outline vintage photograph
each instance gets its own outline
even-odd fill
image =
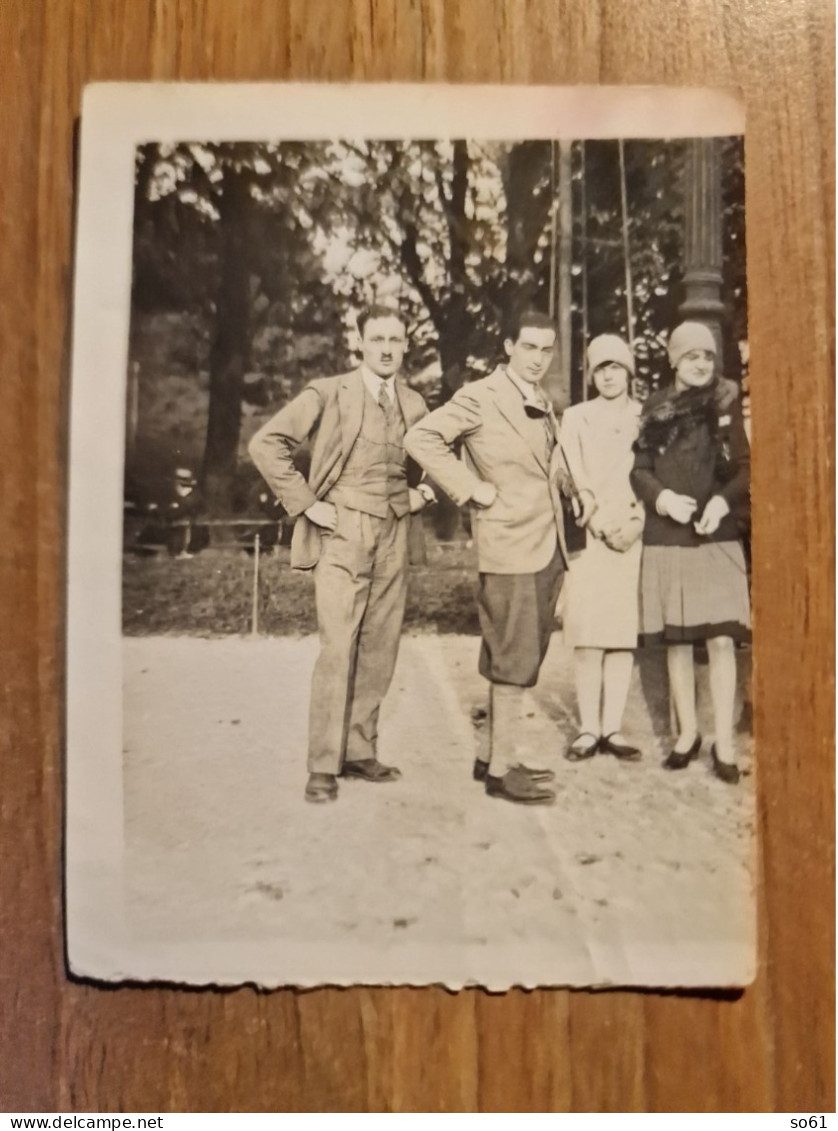
[[[353,984],[742,986],[755,976],[755,754],[751,732],[750,431],[743,122],[732,99],[672,99],[673,91],[609,92],[631,124],[615,132],[601,90],[582,113],[579,93],[449,87],[429,110],[419,88],[390,87],[381,117],[368,116],[361,88],[332,89],[314,131],[301,125],[323,87],[284,93],[297,106],[262,134],[214,132],[175,93],[119,138],[126,231],[113,255],[123,281],[109,293],[91,246],[109,239],[84,197],[110,153],[105,135],[83,155],[75,335],[111,333],[120,371],[84,369],[84,339],[74,355],[71,541],[106,512],[94,576],[70,553],[69,877],[71,962],[93,977],[278,985]],[[77,741],[94,702],[111,697],[119,747]],[[108,459],[96,466],[84,435],[107,428],[99,398],[114,406]],[[106,683],[83,691],[85,647],[107,671]],[[104,306],[84,302],[85,277],[95,275]],[[497,109],[513,98],[518,129]]]

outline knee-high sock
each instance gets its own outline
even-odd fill
[[[520,761],[520,748],[524,711],[525,689],[514,685],[492,684],[490,704],[491,727],[490,734],[490,758],[489,773],[496,777],[502,777],[506,771]]]

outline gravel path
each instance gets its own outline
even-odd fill
[[[557,771],[558,804],[550,809],[529,809],[490,799],[471,779],[471,763],[485,729],[471,724],[471,710],[485,702],[486,686],[476,672],[475,637],[405,636],[394,683],[382,714],[381,757],[402,767],[402,782],[386,785],[342,781],[338,803],[319,807],[303,802],[309,678],[317,647],[315,638],[141,638],[124,640],[125,706],[125,869],[128,922],[138,947],[145,948],[157,975],[199,981],[325,982],[378,981],[509,984],[737,984],[753,976],[753,777],[732,789],[711,776],[706,753],[684,773],[664,773],[659,762],[667,748],[661,656],[648,654],[635,674],[624,731],[643,742],[644,761],[627,766],[608,756],[573,765],[560,756],[575,727],[570,657],[556,633],[527,720],[534,761]],[[167,961],[167,947],[198,956],[194,968]],[[706,670],[698,668],[706,732]],[[747,734],[742,734],[743,765],[749,765]]]

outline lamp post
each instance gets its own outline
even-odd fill
[[[722,213],[720,157],[716,138],[696,138],[688,141],[684,189],[685,211],[684,252],[684,276],[685,298],[678,310],[683,319],[705,323],[711,330],[717,343],[717,366],[723,369],[723,344],[722,325],[726,308],[721,300],[722,277]]]

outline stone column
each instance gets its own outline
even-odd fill
[[[717,342],[718,369],[724,369],[722,326],[726,308],[721,300],[722,274],[722,216],[720,159],[716,138],[697,138],[688,141],[684,188],[685,200],[684,276],[685,300],[678,309],[682,319],[701,322],[709,326]]]

